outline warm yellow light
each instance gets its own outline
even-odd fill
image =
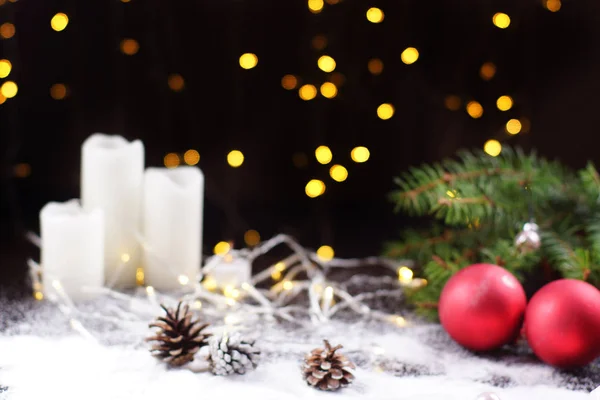
[[[202,302],[200,300],[196,300],[196,302],[195,300],[192,306],[192,308],[196,310],[200,310],[202,307]]]
[[[469,115],[470,116],[475,119],[476,119],[480,118],[483,114],[484,110],[480,103],[476,101],[469,101],[471,102],[467,103],[466,110]]]
[[[190,279],[189,278],[188,276],[184,275],[179,275],[178,280],[180,284],[184,286],[188,284]]]
[[[311,198],[315,198],[321,195],[325,192],[326,188],[326,187],[323,181],[316,179],[312,179],[306,184],[305,188],[305,192],[307,196]]]
[[[233,150],[228,153],[227,157],[227,161],[230,166],[235,168],[239,167],[243,164],[244,160],[244,156],[242,152],[238,150]]]
[[[60,100],[64,99],[67,95],[67,89],[66,85],[59,83],[52,85],[50,89],[50,94],[52,98],[56,100]]]
[[[316,14],[321,12],[323,8],[324,4],[323,0],[308,0],[308,7],[311,12]]]
[[[320,90],[321,94],[325,97],[330,99],[336,97],[338,92],[337,88],[333,83],[329,82],[326,82],[321,85]]]
[[[67,27],[69,20],[67,15],[63,13],[57,13],[52,17],[51,21],[51,25],[52,29],[58,32],[62,31]]]
[[[0,59],[0,78],[4,78],[8,76],[10,73],[12,69],[12,65],[10,61],[6,59],[2,59],[1,61]]]
[[[129,254],[125,253],[121,255],[121,261],[122,263],[126,263],[130,261],[131,258]]]
[[[307,84],[302,86],[299,90],[299,94],[300,98],[306,101],[311,100],[315,98],[317,94],[317,90],[315,86],[310,84]]]
[[[451,190],[447,190],[446,195],[450,198],[455,198],[457,193],[455,192],[457,191]]]
[[[484,80],[488,81],[492,79],[495,75],[496,71],[496,65],[491,62],[486,62],[481,66],[480,71],[480,77]]]
[[[327,45],[327,38],[323,35],[316,35],[311,41],[311,43],[312,47],[316,50],[323,50]]]
[[[178,154],[174,153],[169,153],[165,155],[163,160],[165,167],[170,168],[175,168],[179,166],[180,164],[180,158]]]
[[[286,75],[282,78],[281,83],[282,87],[287,90],[292,90],[296,88],[298,84],[298,82],[297,78],[293,75],[287,74],[289,75]]]
[[[200,155],[198,151],[193,149],[190,149],[185,152],[183,157],[184,161],[187,165],[197,165],[200,160]]]
[[[407,321],[401,316],[395,316],[393,319],[393,321],[396,325],[400,327],[404,327],[407,325]]]
[[[367,9],[366,17],[369,22],[376,23],[380,23],[383,21],[385,16],[383,11],[381,9],[374,7]]]
[[[342,182],[346,180],[348,176],[348,172],[346,168],[344,166],[340,165],[333,165],[330,169],[330,175],[332,179],[338,182]]]
[[[224,296],[231,298],[234,298],[234,291],[236,290],[233,285],[228,285],[223,288],[223,292]]]
[[[135,39],[127,38],[128,39],[124,39],[121,41],[120,48],[122,53],[128,55],[135,55],[139,50],[139,44]]]
[[[271,278],[274,280],[280,280],[282,277],[282,273],[278,271],[273,271],[271,274]]]
[[[30,164],[24,163],[20,163],[14,166],[14,175],[19,178],[24,178],[28,177],[31,173],[31,168]]]
[[[34,296],[35,300],[39,301],[43,300],[44,296],[42,292],[40,291],[36,291],[35,293],[34,291]]]
[[[277,271],[279,272],[283,272],[286,268],[286,266],[284,262],[279,262],[275,264],[273,268]]]
[[[318,162],[321,164],[325,165],[332,161],[332,156],[333,158],[332,152],[328,146],[322,145],[315,150],[315,156]]]
[[[513,100],[510,96],[506,95],[503,95],[498,98],[496,102],[497,108],[501,111],[507,111],[511,109],[513,105]]]
[[[444,101],[445,106],[448,110],[455,111],[459,110],[461,106],[461,101],[459,97],[455,95],[450,95],[446,97]]]
[[[168,85],[171,90],[178,92],[182,91],[184,89],[185,83],[184,78],[179,74],[176,73],[174,74],[169,75],[168,80]]]
[[[224,241],[220,241],[222,242],[219,242],[215,245],[213,250],[215,255],[224,255],[230,251],[231,247],[230,243]]]
[[[254,230],[249,230],[245,232],[244,236],[244,240],[247,246],[255,246],[260,243],[260,235],[258,231]]]
[[[370,157],[370,153],[369,149],[363,146],[358,146],[351,150],[351,157],[354,162],[359,163],[363,163],[367,161]]]
[[[562,5],[561,2],[561,0],[547,0],[545,3],[545,8],[552,12],[556,12],[560,10]]]
[[[334,59],[330,56],[326,55],[324,55],[319,58],[317,62],[318,66],[322,71],[326,72],[330,72],[334,71],[336,67],[336,63]]]
[[[321,261],[329,261],[333,259],[335,254],[333,249],[332,247],[327,245],[322,245],[316,252],[316,253],[318,257]]]
[[[9,99],[14,97],[17,95],[18,91],[18,87],[16,83],[12,81],[5,81],[0,88],[0,93],[5,97]]]
[[[522,126],[521,122],[517,119],[510,119],[506,124],[506,132],[512,135],[515,135],[521,132]]]
[[[258,58],[255,54],[251,53],[245,53],[240,56],[239,61],[240,66],[244,69],[250,69],[254,68],[257,64],[258,62]]]
[[[4,39],[8,39],[13,37],[15,33],[16,30],[14,24],[8,22],[1,25],[0,26],[0,36]]]
[[[288,290],[288,291],[292,289],[294,285],[293,286],[293,282],[289,281],[284,281],[282,284],[283,289]]]
[[[398,278],[401,284],[406,284],[410,283],[413,279],[414,274],[412,270],[406,266],[401,266],[398,270]]]
[[[375,58],[368,61],[368,69],[371,74],[375,75],[379,75],[382,73],[383,69],[383,61],[377,58]]]
[[[153,286],[147,286],[146,289],[147,295],[153,297],[151,296],[155,296],[155,290]]]
[[[145,282],[145,273],[143,268],[139,267],[136,270],[136,285],[139,286],[144,286]]]
[[[507,14],[503,13],[495,13],[492,19],[493,23],[493,24],[499,28],[503,29],[507,28],[510,24],[511,21],[509,16]]]
[[[408,65],[412,64],[417,61],[419,57],[419,53],[417,49],[413,47],[408,47],[408,48],[404,50],[401,54],[401,59],[404,63]]]
[[[218,285],[214,277],[210,276],[206,276],[204,280],[203,279],[202,284],[206,290],[211,291],[213,291],[217,289]]]
[[[3,95],[2,95],[1,91],[0,93],[0,105],[6,103],[4,102],[8,99]]]
[[[379,118],[383,120],[387,120],[391,118],[394,115],[395,111],[394,106],[388,103],[385,103],[380,105],[377,109],[377,114]]]
[[[484,151],[489,155],[493,157],[494,157],[498,156],[501,152],[502,150],[502,146],[499,141],[495,140],[496,139],[492,139],[487,141],[484,145]]]

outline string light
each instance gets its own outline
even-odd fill
[[[395,112],[395,111],[394,107],[390,104],[389,103],[385,103],[380,105],[377,109],[377,114],[380,119],[385,120],[391,119]]]
[[[502,146],[499,141],[495,140],[496,139],[492,139],[487,141],[484,145],[484,152],[493,157],[494,157],[498,156],[501,152],[502,150]]]
[[[239,61],[240,66],[244,69],[248,70],[254,68],[258,63],[258,58],[255,54],[251,53],[245,53],[240,56]]]
[[[332,83],[330,82],[326,82],[321,85],[320,90],[321,94],[325,97],[331,99],[337,96],[338,90],[336,86]]]
[[[307,196],[311,198],[315,198],[320,196],[325,193],[326,187],[323,181],[316,179],[312,179],[306,184],[305,188],[305,192]]]
[[[332,156],[333,158],[332,152],[329,147],[322,145],[315,150],[315,156],[318,162],[321,164],[325,165],[332,161]]]
[[[407,47],[401,54],[401,59],[405,64],[409,65],[414,63],[418,60],[419,56],[419,53],[417,49],[413,47]]]
[[[186,164],[191,166],[196,165],[199,163],[200,159],[200,155],[198,151],[193,149],[190,149],[185,152],[183,157]]]
[[[1,25],[0,26],[0,36],[4,39],[9,39],[13,37],[15,33],[16,30],[14,24],[8,22]]]
[[[178,280],[181,285],[184,286],[188,284],[190,280],[188,276],[184,275],[179,275]]]
[[[496,103],[497,107],[500,111],[507,111],[511,109],[513,105],[513,100],[510,96],[504,95],[498,98]]]
[[[179,166],[180,164],[180,158],[178,154],[174,153],[169,153],[165,155],[163,160],[165,167],[170,168],[175,168]]]
[[[330,56],[326,55],[322,55],[318,60],[317,63],[319,68],[323,71],[328,73],[334,71],[336,67],[336,63],[334,59]]]
[[[168,85],[170,89],[176,92],[180,92],[184,88],[185,84],[184,78],[179,74],[176,73],[174,74],[169,75],[168,80]]]
[[[512,135],[515,135],[521,132],[522,126],[521,122],[517,119],[510,119],[506,124],[506,132]]]
[[[145,273],[143,268],[139,267],[136,270],[136,285],[139,286],[144,286],[145,282]]]
[[[448,95],[444,100],[444,104],[447,109],[452,111],[456,111],[460,109],[461,105],[461,100],[458,96],[454,95]]]
[[[227,161],[230,166],[235,168],[239,167],[243,164],[244,160],[244,156],[242,152],[238,150],[233,150],[228,153],[227,157]]]
[[[293,282],[289,281],[284,281],[282,284],[283,289],[288,291],[292,289],[294,285]]]
[[[28,177],[31,173],[31,167],[29,164],[25,163],[20,163],[14,166],[14,175],[19,178],[24,178]]]
[[[378,59],[379,58],[375,58],[368,61],[368,69],[371,74],[375,75],[379,75],[383,72],[383,68],[384,68],[382,60]]]
[[[370,157],[370,153],[369,149],[363,146],[358,146],[351,150],[351,157],[354,162],[359,163],[363,163],[367,161]]]
[[[57,83],[57,84],[52,85],[50,89],[50,94],[53,99],[58,100],[63,100],[67,95],[67,86],[61,83]]]
[[[317,90],[315,86],[310,84],[306,84],[302,86],[301,86],[299,90],[299,95],[301,99],[307,101],[311,100],[315,98],[317,94]]]
[[[484,80],[488,81],[492,79],[495,75],[496,71],[496,65],[491,62],[486,62],[481,66],[480,71],[480,77]]]
[[[335,254],[335,253],[332,247],[327,245],[322,245],[316,252],[316,253],[318,257],[321,261],[329,261],[333,259]]]
[[[342,182],[346,180],[348,176],[348,172],[346,168],[341,165],[333,165],[330,169],[330,174],[331,178],[337,182]]]
[[[69,22],[69,18],[66,14],[61,12],[54,15],[51,20],[50,24],[51,24],[52,29],[58,32],[63,31],[67,26]]]
[[[210,291],[214,291],[216,290],[218,286],[217,282],[214,278],[210,276],[206,276],[206,277],[202,282],[203,287],[207,290]]]
[[[324,6],[324,4],[323,0],[308,0],[308,7],[309,9],[312,13],[317,14],[321,12]]]
[[[244,236],[244,240],[247,246],[253,247],[260,243],[260,235],[258,231],[254,230],[249,230],[245,232]]]
[[[135,55],[139,50],[139,43],[134,39],[130,38],[126,38],[121,41],[120,46],[121,52],[126,55]]]
[[[480,118],[483,114],[484,110],[480,103],[476,101],[471,101],[467,104],[466,108],[467,112],[472,118],[476,119]]]
[[[0,94],[0,105],[5,103],[7,99],[4,95],[2,95],[1,91]]]
[[[311,46],[316,50],[323,50],[327,45],[327,38],[323,35],[315,35],[311,41]]]
[[[501,29],[505,29],[509,26],[511,21],[509,16],[507,14],[498,12],[500,13],[498,13],[494,14],[493,19],[492,17],[493,24],[497,27]]]
[[[0,88],[0,93],[5,97],[8,99],[12,98],[16,96],[18,92],[18,87],[16,83],[12,81],[5,81]]]
[[[552,12],[556,12],[560,10],[562,5],[561,2],[561,0],[546,0],[545,4],[545,8],[550,11]]]
[[[0,78],[6,78],[10,73],[12,69],[12,65],[10,61],[6,59],[2,59],[1,61],[0,59]]]
[[[293,75],[287,74],[289,75],[286,75],[282,78],[281,83],[282,87],[287,90],[292,90],[296,88],[298,84],[298,79]]]
[[[42,292],[40,291],[36,291],[35,290],[34,295],[35,300],[40,301],[44,299],[44,296]]]
[[[367,20],[372,23],[381,23],[384,19],[385,16],[383,11],[381,9],[374,7],[367,9],[366,16]]]
[[[131,258],[129,254],[125,253],[121,255],[121,262],[125,263],[129,262]]]
[[[406,266],[402,266],[398,268],[398,278],[400,283],[403,284],[408,284],[412,282],[414,274],[412,270]]]
[[[223,241],[217,243],[214,247],[213,251],[215,255],[223,255],[227,253],[231,250],[231,244],[227,242]]]

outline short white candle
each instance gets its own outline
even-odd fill
[[[82,147],[81,194],[82,206],[87,212],[98,208],[104,210],[105,226],[105,274],[106,284],[121,288],[136,286],[135,272],[140,260],[140,249],[138,240],[141,218],[143,174],[144,170],[144,147],[140,140],[129,142],[121,136],[100,134],[93,134],[84,143]]]
[[[93,296],[83,291],[83,286],[101,288],[104,282],[104,222],[102,210],[95,210],[89,213],[82,209],[78,200],[72,200],[64,203],[49,203],[40,211],[42,245],[41,256],[44,290],[47,296],[56,292],[52,286],[55,280],[60,282],[60,286],[73,301],[89,299]]]
[[[208,272],[207,280],[211,286],[221,289],[239,288],[244,282],[250,282],[252,275],[252,269],[250,261],[246,259],[226,254],[214,268]],[[213,256],[217,258],[221,256]]]
[[[198,167],[180,167],[176,169],[158,168],[148,168],[145,173],[144,188],[143,228],[144,236],[144,261],[145,283],[159,290],[171,290],[179,288],[189,282],[197,281],[201,263],[204,176]]]

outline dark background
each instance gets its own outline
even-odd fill
[[[62,201],[79,196],[80,145],[93,132],[115,133],[145,141],[147,165],[160,166],[166,153],[197,149],[201,156],[199,165],[206,175],[205,251],[209,253],[219,240],[234,240],[237,248],[244,245],[243,234],[255,228],[264,240],[278,233],[290,233],[310,248],[329,243],[342,258],[380,254],[383,241],[394,239],[408,221],[394,214],[386,195],[393,189],[393,177],[410,165],[452,155],[458,148],[481,148],[487,139],[496,138],[505,144],[538,149],[542,155],[563,160],[574,167],[581,167],[589,159],[598,161],[598,141],[600,77],[600,3],[596,0],[563,0],[559,12],[549,12],[545,1],[529,0],[480,1],[362,0],[327,1],[319,14],[310,13],[305,0],[171,0],[135,0],[125,3],[118,0],[0,0],[0,24],[11,21],[17,29],[14,37],[0,40],[1,58],[9,59],[14,67],[8,78],[20,86],[17,96],[0,104],[0,287],[16,287],[24,293],[27,257],[38,258],[37,250],[23,239],[26,230],[38,231],[38,212],[47,201]],[[283,90],[280,79],[288,73],[317,86],[333,77],[317,68],[317,58],[324,53],[332,56],[345,79],[335,99],[300,100],[297,90]],[[333,162],[347,166],[350,177],[341,184],[329,178],[329,166],[317,163],[313,152],[318,145],[327,145],[333,150]],[[312,178],[322,179],[328,187],[324,195],[311,200],[304,193],[305,184]],[[350,150],[361,144],[372,151],[368,162],[356,165],[350,158]],[[530,128],[513,137],[503,129],[509,118],[519,118]],[[50,20],[59,11],[69,15],[69,26],[60,33],[51,29]],[[242,150],[246,160],[239,169],[228,166],[225,155],[232,149]],[[240,68],[238,58],[246,51],[257,54],[258,67],[248,70]],[[403,65],[399,54],[410,45],[421,52],[417,63]],[[472,119],[463,105],[472,100],[480,101],[485,111],[482,118]],[[123,55],[119,45],[124,38],[137,39],[140,47],[135,55]],[[364,14],[373,5],[386,12],[381,24],[369,23]],[[385,121],[376,117],[378,104],[393,103],[396,115]],[[500,112],[494,104],[500,95],[511,95],[515,103],[511,111]],[[505,11],[512,19],[507,30],[493,26],[492,15]],[[484,62],[493,62],[498,69],[492,80],[483,80],[478,72]],[[374,77],[367,68],[368,60],[377,57],[384,62],[383,74]],[[49,88],[58,82],[67,85],[67,98],[53,100]],[[177,73],[186,80],[182,92],[169,89],[168,76]],[[444,100],[450,95],[460,96],[462,106],[456,112],[446,108]],[[327,47],[316,51],[310,43],[316,35],[326,36]],[[300,152],[309,160],[305,167],[295,166],[292,158]]]

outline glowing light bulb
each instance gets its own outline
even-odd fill
[[[222,242],[217,243],[214,248],[213,250],[215,255],[223,255],[227,253],[231,250],[231,246],[229,242],[220,241]]]
[[[417,49],[413,47],[407,47],[401,54],[401,59],[405,64],[409,65],[414,63],[418,60],[419,56],[419,53]]]
[[[367,147],[361,146],[359,146],[354,148],[351,152],[351,157],[354,162],[359,163],[363,163],[367,161],[370,157],[370,152]]]
[[[67,26],[69,22],[69,20],[68,16],[64,13],[57,13],[52,17],[51,21],[51,25],[52,29],[58,32],[63,31]]]
[[[510,96],[504,95],[498,98],[496,102],[497,108],[501,111],[507,111],[511,109],[513,105],[513,100]]]
[[[239,63],[242,68],[247,70],[250,69],[255,68],[258,63],[258,58],[255,54],[251,53],[246,53],[241,55],[239,59]]]
[[[492,139],[487,141],[484,145],[484,152],[493,157],[494,157],[498,156],[501,152],[502,150],[502,146],[499,141],[495,140],[496,139]]]
[[[342,182],[346,180],[348,176],[348,172],[346,168],[341,165],[333,165],[330,169],[330,174],[331,178],[337,182]]]
[[[332,247],[327,245],[322,245],[316,252],[316,253],[319,259],[323,261],[329,261],[333,259],[335,254],[333,249]]]
[[[315,151],[315,156],[318,162],[323,165],[327,164],[332,161],[332,156],[333,158],[332,152],[329,147],[323,145],[318,147]]]
[[[244,156],[242,152],[238,150],[233,150],[228,153],[227,157],[227,161],[230,166],[235,168],[239,167],[243,164],[244,160]]]
[[[503,13],[495,13],[492,19],[493,23],[496,27],[497,27],[501,29],[505,29],[509,26],[511,22],[510,18],[507,14]]]
[[[334,59],[330,56],[326,55],[324,55],[319,58],[317,62],[318,66],[322,71],[326,72],[330,72],[334,71],[336,67],[336,63]]]
[[[305,192],[308,197],[313,198],[320,196],[325,193],[326,187],[323,181],[317,179],[313,179],[309,181],[305,187]]]
[[[385,16],[383,11],[381,9],[374,7],[367,9],[366,16],[367,20],[372,23],[380,23],[384,20]]]
[[[401,284],[406,284],[410,283],[413,279],[414,274],[412,270],[406,266],[401,266],[398,270],[398,278]]]
[[[385,103],[380,105],[377,109],[377,114],[379,118],[383,120],[387,120],[391,118],[394,115],[395,111],[394,106],[388,103]]]

